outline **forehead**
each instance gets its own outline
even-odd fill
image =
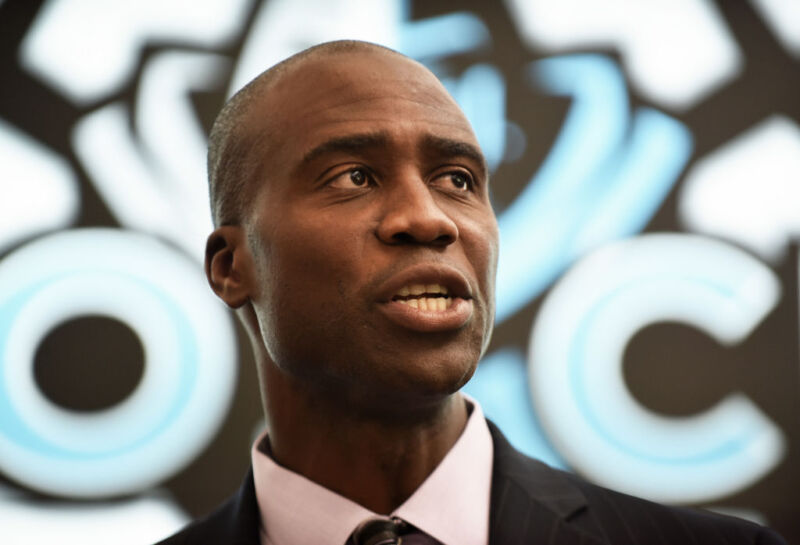
[[[383,133],[393,143],[435,137],[467,143],[477,147],[477,141],[466,118],[435,76],[419,64],[396,54],[379,52],[357,52],[329,55],[303,60],[278,77],[254,104],[247,121],[249,130],[257,134],[262,152],[268,152],[270,163],[295,160],[324,141],[350,134]]]

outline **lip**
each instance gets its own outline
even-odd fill
[[[411,266],[394,275],[381,287],[378,301],[380,309],[390,320],[404,328],[421,332],[440,332],[460,329],[469,321],[473,313],[473,300],[469,282],[461,272],[449,266],[429,264]],[[437,283],[447,288],[448,294],[453,300],[452,306],[442,311],[432,311],[415,308],[392,299],[402,287],[414,284],[433,284]]]

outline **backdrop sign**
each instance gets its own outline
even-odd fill
[[[800,220],[800,4],[792,0],[597,2],[589,0],[480,2],[376,0],[124,0],[0,1],[0,408],[0,519],[22,521],[0,529],[1,536],[60,540],[85,522],[112,525],[133,543],[158,537],[211,508],[236,487],[248,462],[249,444],[262,419],[251,353],[228,311],[211,296],[201,272],[204,240],[210,230],[204,160],[208,128],[225,98],[265,68],[304,47],[336,38],[357,38],[385,44],[425,63],[440,77],[469,117],[488,160],[501,235],[496,336],[467,388],[519,449],[615,489],[665,502],[705,506],[770,523],[791,541],[800,539],[796,507],[800,502],[800,403],[797,244]]]

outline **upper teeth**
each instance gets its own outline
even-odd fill
[[[423,310],[434,311],[442,311],[447,309],[453,304],[453,300],[448,294],[447,288],[438,284],[412,284],[414,285],[405,286],[398,291],[396,298],[398,302]]]
[[[448,293],[447,288],[438,284],[412,284],[414,285],[405,286],[399,290],[397,295],[401,297],[414,296],[425,294],[432,295],[438,294],[447,295]]]

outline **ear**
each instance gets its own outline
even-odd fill
[[[208,281],[214,293],[231,308],[239,308],[247,302],[253,293],[254,279],[253,261],[242,226],[226,225],[214,230],[207,239],[205,261],[205,270]]]

